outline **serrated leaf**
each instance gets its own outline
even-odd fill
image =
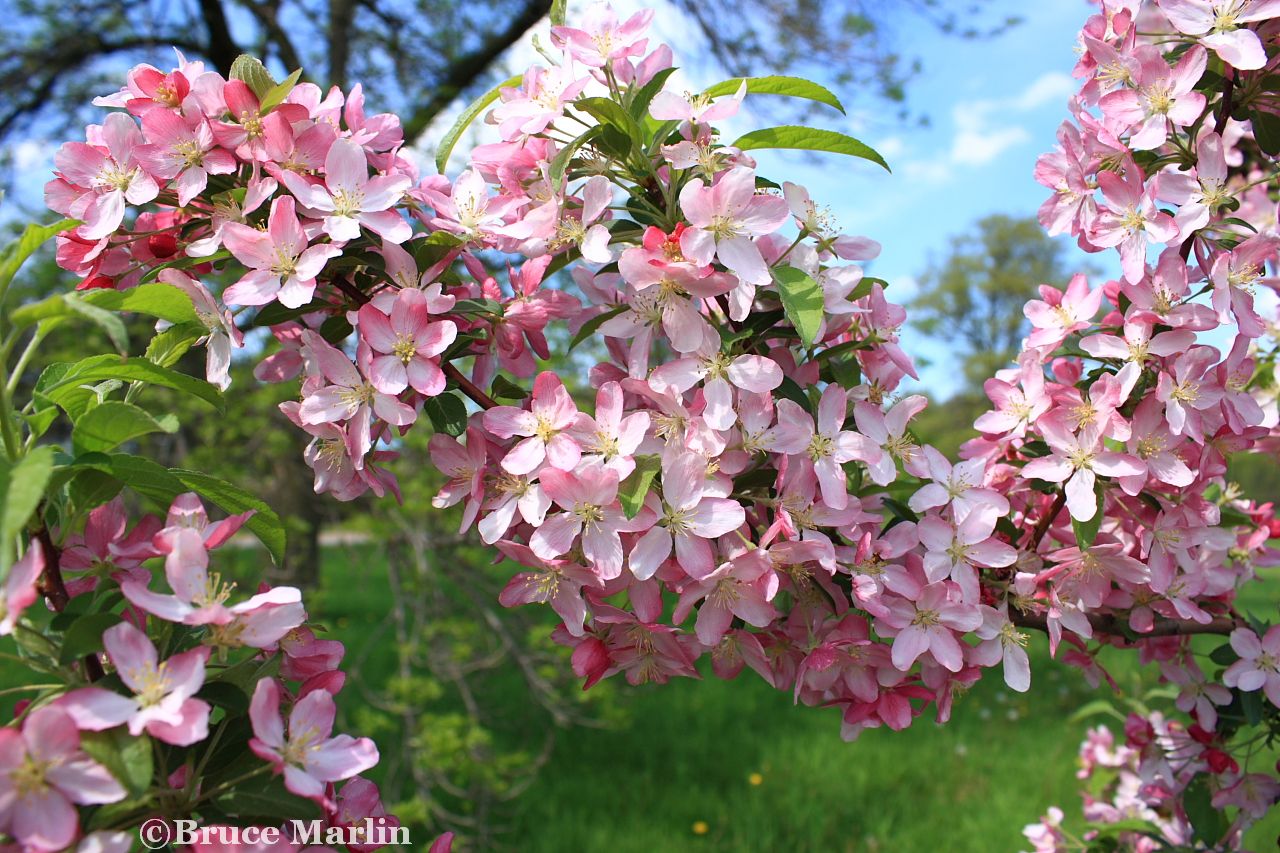
[[[454,392],[447,392],[425,400],[423,410],[430,420],[435,431],[456,437],[466,431],[468,415],[465,402]]]
[[[131,736],[123,726],[100,732],[82,732],[80,736],[81,747],[89,756],[107,769],[128,791],[131,797],[141,797],[151,786],[153,771],[153,753],[151,741],[147,735]]]
[[[7,245],[0,253],[0,295],[4,294],[21,266],[44,242],[62,232],[78,225],[80,221],[72,219],[65,219],[48,225],[29,224],[18,238]]]
[[[549,165],[547,182],[550,187],[558,188],[563,185],[569,163],[581,147],[602,132],[600,127],[591,127],[562,147],[557,153]]]
[[[165,283],[147,283],[122,291],[103,289],[94,290],[75,295],[84,301],[103,309],[143,314],[176,324],[199,321],[190,297],[178,287]]]
[[[799,126],[780,126],[752,131],[735,140],[733,146],[743,150],[772,149],[785,149],[819,151],[841,154],[868,160],[881,166],[887,171],[891,171],[887,163],[879,153],[858,139],[835,131]]]
[[[604,323],[629,309],[629,305],[620,305],[596,315],[584,322],[572,339],[568,348],[569,353],[583,341],[594,334]]]
[[[65,631],[59,655],[59,662],[64,665],[70,664],[88,655],[100,652],[104,649],[102,634],[108,629],[122,621],[120,615],[110,612],[93,612],[80,617]]]
[[[523,75],[516,75],[494,87],[479,97],[461,113],[455,123],[442,138],[435,159],[438,171],[443,175],[453,149],[462,135],[479,114],[499,97],[501,89],[521,86]]]
[[[837,96],[827,88],[804,78],[774,75],[770,76],[743,78],[735,78],[718,83],[705,90],[704,94],[711,97],[718,97],[735,94],[745,78],[747,84],[747,92],[753,94],[770,94],[810,100],[830,106],[842,113],[846,111]]]
[[[790,266],[783,266],[773,269],[774,275],[787,319],[792,323],[800,338],[802,344],[809,345],[815,341],[822,324],[824,312],[824,296],[821,286],[808,275],[802,271]]]
[[[634,518],[642,507],[654,480],[661,468],[661,460],[659,456],[646,454],[635,457],[636,468],[619,486],[618,499],[627,518]]]
[[[229,76],[234,79],[243,81],[261,101],[272,90],[276,83],[263,63],[255,57],[245,54],[240,54],[232,63]]]
[[[139,407],[129,403],[118,401],[105,401],[87,412],[76,421],[72,433],[73,446],[80,452],[105,452],[113,449],[124,443],[140,436],[157,432],[175,433],[179,425],[176,417],[169,413],[158,418]]]
[[[277,565],[283,562],[286,546],[286,530],[278,514],[266,503],[238,486],[229,482],[202,472],[175,468],[168,472],[179,480],[186,489],[193,491],[228,513],[235,514],[253,510],[254,514],[246,521],[245,525],[266,547]]]
[[[144,358],[122,358],[108,354],[87,358],[72,364],[55,383],[41,390],[51,400],[67,409],[66,403],[81,393],[81,386],[112,379],[131,382],[137,381],[166,387],[186,393],[221,409],[223,404],[223,397],[217,387],[209,383],[160,366]]]

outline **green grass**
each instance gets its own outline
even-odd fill
[[[1120,721],[1103,715],[1071,719],[1083,704],[1112,694],[1090,688],[1076,671],[1049,661],[1044,637],[1033,638],[1033,687],[1027,695],[1014,694],[992,673],[956,702],[952,722],[938,727],[929,712],[906,731],[871,730],[852,743],[840,741],[838,710],[792,706],[790,696],[771,689],[748,671],[736,681],[678,679],[667,685],[631,689],[616,679],[627,722],[605,730],[577,729],[561,733],[552,756],[528,791],[512,804],[507,839],[522,853],[569,850],[650,853],[654,851],[891,851],[895,853],[1016,851],[1026,847],[1020,830],[1056,804],[1078,825],[1080,802],[1075,774],[1077,748],[1088,727],[1105,722],[1118,734]],[[372,682],[391,669],[391,637],[380,630],[386,619],[388,590],[374,555],[352,561],[326,560],[325,585],[312,607],[365,662],[364,677]],[[1109,655],[1114,674],[1133,696],[1154,685],[1154,671],[1139,669],[1130,652]],[[1258,614],[1275,613],[1274,584],[1251,588],[1248,606]],[[1280,815],[1272,815],[1251,836],[1273,840],[1280,831]],[[513,684],[499,694],[519,705],[522,687]],[[344,693],[347,705],[359,705],[359,695]],[[370,649],[359,637],[375,637]],[[1208,649],[1222,641],[1205,637]]]

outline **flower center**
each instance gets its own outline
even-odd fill
[[[414,358],[417,352],[416,344],[413,336],[403,333],[398,333],[392,348],[392,354],[401,361],[405,365],[409,364]]]
[[[363,202],[363,192],[359,190],[340,189],[333,194],[334,216],[350,217],[361,210]]]

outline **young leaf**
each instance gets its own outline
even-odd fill
[[[183,323],[171,327],[155,335],[149,343],[145,353],[146,359],[162,367],[172,367],[206,331],[200,323]]]
[[[477,99],[462,112],[455,123],[441,140],[436,156],[436,165],[439,172],[443,175],[453,149],[463,134],[477,116],[499,97],[501,89],[520,86],[524,75],[515,75],[491,89]]]
[[[660,456],[647,454],[634,457],[636,466],[632,473],[620,484],[618,497],[623,510],[627,518],[634,518],[642,507],[654,480],[661,467]]]
[[[279,84],[272,87],[261,99],[259,112],[264,115],[271,109],[283,102],[296,85],[302,73],[302,69],[297,69]]]
[[[879,153],[859,140],[838,132],[822,129],[797,126],[780,126],[761,129],[747,133],[734,142],[733,146],[743,150],[768,149],[788,149],[822,151],[847,155],[868,160],[881,166],[887,171],[891,171],[887,163]]]
[[[551,26],[564,26],[566,19],[566,14],[567,0],[553,0],[548,15]]]
[[[105,452],[142,435],[158,432],[173,433],[179,428],[177,418],[171,414],[157,418],[135,405],[119,401],[106,401],[86,412],[76,421],[72,433],[73,445],[78,452]]]
[[[766,76],[746,78],[747,92],[753,94],[771,94],[810,100],[830,106],[842,113],[846,111],[837,96],[827,88],[806,79],[788,76]],[[719,97],[736,93],[744,78],[734,78],[714,85],[707,89],[704,94],[711,97]]]
[[[815,341],[823,319],[824,298],[821,286],[803,271],[789,266],[775,268],[774,274],[787,318],[792,324],[799,335],[802,344],[809,345]]]
[[[244,82],[260,100],[265,98],[277,84],[263,63],[255,57],[245,54],[241,54],[233,61],[230,71],[230,77]]]
[[[1100,508],[1089,521],[1080,521],[1072,516],[1072,526],[1076,539],[1077,546],[1082,552],[1092,547],[1097,537],[1103,513]]]

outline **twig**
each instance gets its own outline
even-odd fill
[[[1150,631],[1126,633],[1124,629],[1128,622],[1116,616],[1104,614],[1087,614],[1088,620],[1096,633],[1113,637],[1121,637],[1127,640],[1135,633],[1138,639],[1205,634],[1227,635],[1242,625],[1230,617],[1219,617],[1207,623],[1201,623],[1190,620],[1164,619],[1156,621]],[[1015,610],[1009,620],[1020,627],[1048,632],[1047,614],[1024,613]]]
[[[1034,530],[1029,545],[1029,551],[1036,552],[1042,540],[1056,517],[1065,505],[1066,501],[1065,485],[1059,492],[1052,505],[1045,515],[1041,517]]]
[[[496,401],[463,375],[453,363],[443,363],[442,369],[447,378],[455,382],[460,390],[472,400],[485,409],[495,408],[499,405]]]
[[[61,573],[60,560],[61,551],[53,542],[47,527],[41,526],[36,535],[41,545],[45,562],[45,568],[38,583],[37,590],[46,598],[49,608],[56,612],[62,612],[68,604],[70,597]],[[96,654],[88,654],[82,660],[85,676],[91,683],[100,680],[105,674],[101,663]]]

